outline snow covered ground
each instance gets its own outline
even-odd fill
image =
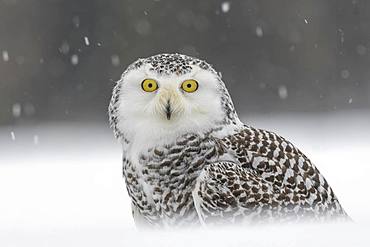
[[[45,123],[37,125],[11,126],[0,126],[0,246],[125,246],[135,242],[135,246],[197,246],[200,242],[220,246],[319,246],[368,246],[370,229],[370,211],[369,187],[370,162],[367,157],[370,153],[370,112],[361,111],[330,114],[275,115],[249,116],[244,118],[245,122],[258,127],[273,130],[290,140],[306,153],[328,180],[349,215],[355,220],[356,224],[272,226],[238,229],[234,228],[228,229],[167,232],[142,232],[135,229],[130,210],[130,204],[121,174],[121,157],[120,148],[106,124],[85,122],[81,123]]]

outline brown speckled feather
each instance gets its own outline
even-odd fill
[[[228,136],[221,140],[226,150],[234,157],[233,161],[220,161],[207,165],[198,179],[198,183],[195,190],[195,197],[198,202],[198,210],[204,222],[222,222],[226,221],[231,222],[281,221],[322,220],[347,217],[328,183],[309,159],[290,143],[283,138],[271,132],[256,129],[245,126],[244,129],[234,135]]]

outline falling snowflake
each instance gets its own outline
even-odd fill
[[[84,38],[84,41],[87,47],[88,46],[90,45],[89,39],[86,35]]]
[[[230,3],[228,2],[223,2],[221,5],[221,9],[223,13],[225,13],[229,12],[230,8]]]
[[[286,99],[288,96],[288,91],[286,86],[282,85],[280,86],[279,86],[278,90],[278,94],[281,99]]]
[[[75,54],[71,56],[71,61],[72,65],[77,65],[79,61],[78,55]]]
[[[4,62],[10,61],[9,60],[9,56],[8,51],[4,50],[3,52],[2,50],[2,58]]]
[[[74,16],[72,19],[72,21],[75,27],[78,28],[79,28],[80,24],[80,20],[79,16]]]
[[[59,49],[59,51],[63,54],[67,54],[69,52],[70,48],[70,47],[67,41],[64,41]]]
[[[111,57],[111,61],[112,65],[116,67],[120,65],[120,59],[118,55],[112,55]]]
[[[144,36],[149,34],[151,31],[151,24],[146,20],[139,20],[135,25],[135,29],[137,33]]]
[[[350,75],[350,72],[346,69],[345,69],[341,71],[340,74],[343,79],[348,79]]]
[[[357,53],[361,56],[365,55],[367,51],[367,49],[363,44],[362,46],[361,44],[357,46],[356,49]]]
[[[13,103],[12,109],[12,113],[13,117],[17,118],[21,116],[21,104],[17,103],[15,103],[14,105]]]
[[[38,135],[34,135],[33,137],[33,141],[35,145],[38,145],[39,141],[39,139]]]
[[[260,37],[264,36],[263,35],[263,30],[261,26],[257,26],[255,31],[257,36]]]
[[[340,41],[343,45],[344,41],[344,31],[343,30],[339,28],[338,30],[340,37]]]
[[[10,132],[11,138],[14,142],[16,138],[15,136],[15,133],[12,131]]]
[[[258,85],[260,89],[264,90],[262,89],[266,89],[267,86],[266,83],[262,82],[260,83],[258,84],[260,85]]]

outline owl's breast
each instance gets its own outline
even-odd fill
[[[138,212],[152,222],[161,222],[167,224],[186,224],[192,222],[197,221],[197,215],[194,208],[192,195],[192,191],[195,185],[195,180],[199,175],[200,171],[208,164],[216,161],[222,152],[214,139],[194,134],[188,134],[178,138],[171,144],[153,147],[139,153],[137,159],[131,159],[137,164],[133,164],[128,160],[126,166],[124,164],[124,174],[129,193]]]

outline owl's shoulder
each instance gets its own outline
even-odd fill
[[[310,200],[321,198],[321,194],[325,195],[325,199],[331,200],[336,199],[328,183],[312,162],[297,148],[293,144],[282,137],[272,132],[251,127],[246,126],[236,134],[222,138],[222,142],[226,150],[233,155],[234,161],[243,168],[254,172],[264,180],[280,188],[284,188],[288,194],[306,194],[308,193],[313,195]]]

